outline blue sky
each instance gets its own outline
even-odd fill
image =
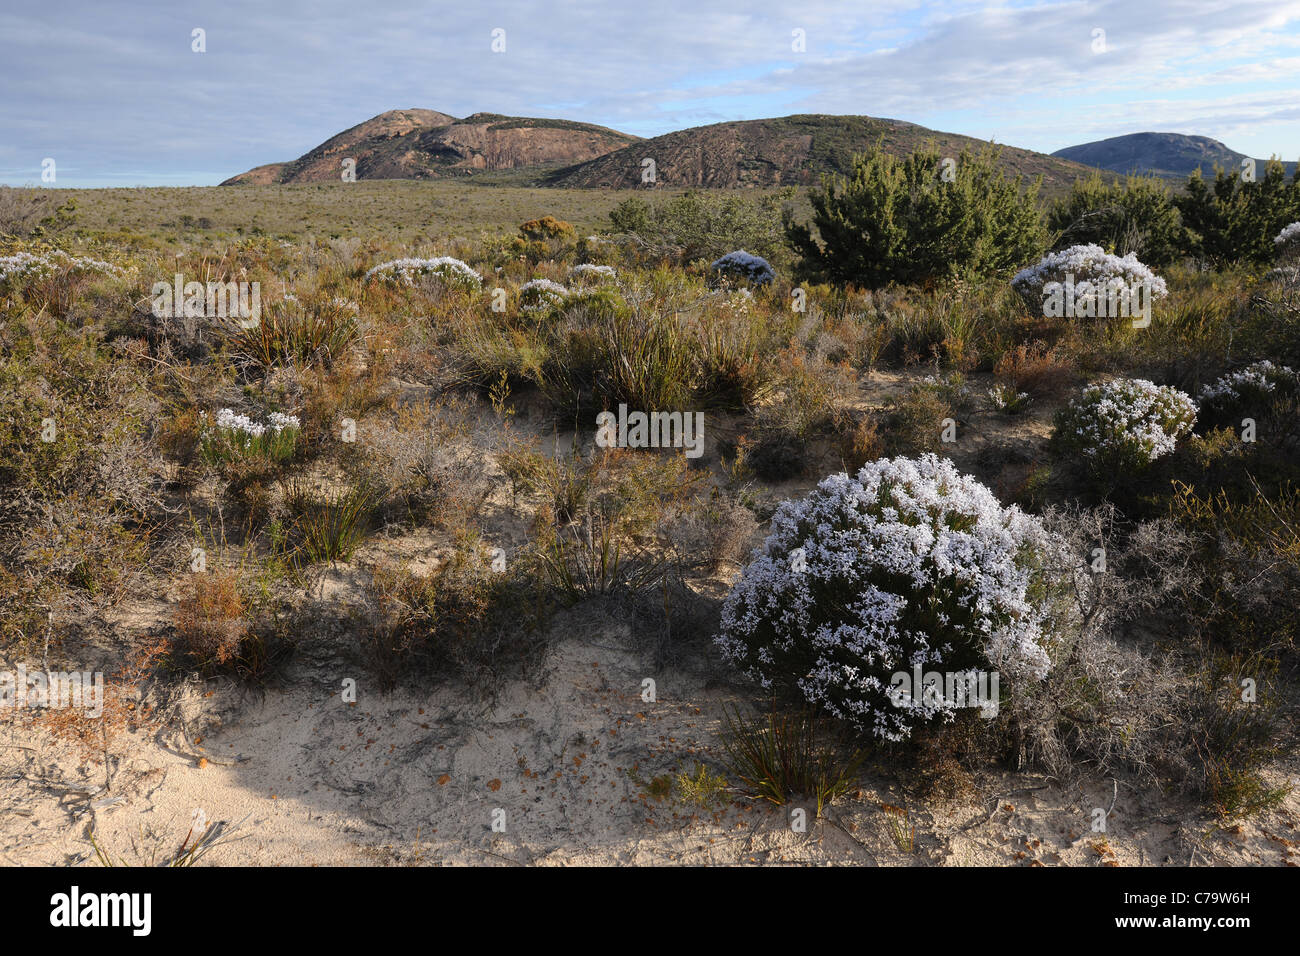
[[[40,183],[42,160],[54,159],[58,186],[209,185],[262,163],[295,158],[340,131],[388,109],[420,107],[462,116],[478,111],[577,119],[645,136],[712,122],[812,112],[884,116],[1045,152],[1092,140],[1146,129],[1207,135],[1251,155],[1300,159],[1300,1],[1218,3],[1181,0],[1116,0],[1112,2],[779,2],[490,0],[484,3],[329,0],[226,0],[194,3],[112,0],[53,0],[7,7],[0,15],[0,183]],[[192,30],[206,33],[206,53],[192,52]],[[505,30],[505,52],[492,52],[492,30]],[[795,30],[803,30],[804,50],[793,50]]]

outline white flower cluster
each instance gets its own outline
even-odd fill
[[[562,304],[570,292],[565,287],[551,280],[543,278],[535,278],[521,286],[519,292],[523,311],[534,312],[546,310],[553,306]]]
[[[999,383],[987,391],[987,395],[991,403],[996,410],[1010,414],[1021,410],[1030,404],[1030,393],[1016,391],[1013,387],[1003,383]]]
[[[232,409],[223,408],[216,415],[215,426],[220,429],[239,432],[255,438],[260,437],[268,431],[277,433],[286,429],[298,429],[302,426],[298,417],[275,412],[270,413],[267,424],[256,423],[248,416],[235,413]],[[206,413],[201,413],[202,417],[206,417]]]
[[[431,275],[453,282],[477,288],[481,285],[481,276],[466,263],[453,257],[443,256],[428,259],[412,258],[405,258],[382,263],[370,269],[363,278],[363,282],[367,282],[376,276],[395,280],[410,285],[418,276]]]
[[[798,688],[806,698],[882,740],[904,740],[916,724],[953,711],[953,702],[921,695],[903,702],[890,695],[890,675],[916,667],[960,669],[988,665],[1010,679],[1044,679],[1050,667],[1044,636],[1045,614],[1028,598],[1039,559],[1061,553],[1038,519],[1001,504],[987,487],[958,471],[951,461],[927,455],[919,459],[884,459],[865,465],[854,478],[842,473],[825,479],[807,498],[782,502],[773,518],[770,535],[727,596],[716,641],[726,658],[768,689],[779,683]]]
[[[750,288],[741,288],[720,290],[712,294],[718,298],[721,308],[734,317],[740,317],[747,316],[754,301],[754,297]]]
[[[612,266],[587,263],[572,266],[569,272],[571,278],[591,277],[599,279],[612,279],[616,277],[616,271]]]
[[[1138,283],[1147,286],[1152,297],[1165,297],[1168,293],[1166,281],[1153,273],[1151,269],[1139,261],[1134,253],[1121,257],[1109,253],[1095,244],[1073,246],[1057,252],[1049,253],[1035,265],[1022,270],[1013,277],[1012,286],[1028,300],[1033,300],[1048,292],[1050,284],[1063,282],[1067,276],[1073,276],[1076,283],[1088,283],[1098,294],[1111,287],[1131,287]],[[1086,294],[1081,287],[1078,295]]]
[[[1294,390],[1300,383],[1300,374],[1286,366],[1274,365],[1270,360],[1263,360],[1246,367],[1225,375],[1202,389],[1198,398],[1206,410],[1218,410],[1231,407],[1244,399],[1259,398],[1274,392],[1280,387],[1286,390]]]
[[[956,405],[962,405],[969,401],[971,396],[971,388],[966,384],[965,377],[959,372],[950,372],[942,374],[931,374],[925,376],[913,387],[918,390],[935,392],[941,399]]]
[[[25,252],[19,252],[11,256],[0,257],[0,286],[15,287],[30,281],[47,278],[61,271],[81,270],[101,272],[112,275],[121,275],[121,270],[107,262],[85,257],[72,256],[56,249],[42,255]]]
[[[739,250],[728,253],[713,262],[710,268],[725,275],[737,276],[759,285],[770,283],[775,277],[774,271],[769,263],[761,257],[750,254],[743,250]]]
[[[1283,246],[1292,241],[1300,241],[1300,221],[1287,225],[1274,239],[1274,245]]]
[[[1196,420],[1197,408],[1190,396],[1170,386],[1158,386],[1144,379],[1116,379],[1105,383],[1089,385],[1058,416],[1056,427],[1066,441],[1094,463],[1124,461],[1149,462],[1173,451],[1179,439],[1191,433]]]

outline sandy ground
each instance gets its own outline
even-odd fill
[[[645,656],[629,647],[627,626],[578,613],[555,623],[556,640],[535,679],[508,685],[490,706],[445,687],[425,694],[369,692],[360,673],[355,705],[340,699],[341,673],[329,641],[296,658],[282,684],[256,699],[223,682],[192,683],[183,690],[177,728],[121,735],[112,742],[107,769],[41,730],[11,722],[0,726],[0,860],[11,865],[97,865],[87,833],[92,822],[100,845],[115,858],[138,864],[167,858],[184,838],[196,809],[234,829],[203,860],[210,865],[594,865],[617,864],[1077,865],[1206,864],[1293,865],[1300,860],[1300,796],[1292,792],[1284,807],[1227,832],[1170,796],[1138,792],[1120,779],[1065,790],[1040,777],[998,773],[981,777],[983,791],[955,804],[930,806],[908,798],[886,772],[867,772],[860,790],[796,833],[789,810],[731,795],[709,809],[649,795],[649,780],[702,764],[720,770],[718,737],[722,708],[749,695],[704,671],[652,670]],[[880,804],[907,805],[915,832],[912,844],[891,825]],[[1105,835],[1090,829],[1092,808],[1112,806]],[[1273,770],[1273,782],[1300,784],[1295,766]],[[342,573],[323,587],[325,599],[350,586]],[[657,683],[654,703],[641,698],[647,676]]]

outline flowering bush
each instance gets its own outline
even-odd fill
[[[1100,306],[1112,289],[1116,291],[1132,289],[1136,283],[1147,288],[1152,299],[1165,297],[1168,293],[1166,283],[1132,253],[1122,257],[1107,253],[1100,246],[1090,244],[1074,246],[1048,254],[1034,266],[1021,270],[1012,278],[1012,285],[1032,310],[1039,310],[1047,297],[1060,293],[1067,275],[1073,277],[1076,314],[1105,315]]]
[[[1027,408],[1031,403],[1032,399],[1028,393],[1019,391],[1014,387],[1005,383],[998,383],[986,392],[990,402],[996,410],[1009,415],[1017,414]]]
[[[1053,440],[1061,451],[1080,454],[1093,471],[1123,474],[1142,470],[1156,459],[1173,451],[1179,439],[1190,433],[1196,420],[1197,409],[1190,396],[1176,389],[1139,379],[1117,379],[1101,384],[1089,385],[1056,415]]]
[[[1295,285],[1300,274],[1300,220],[1283,228],[1273,241],[1278,250],[1279,258],[1282,264],[1280,269],[1271,270],[1270,277],[1281,271],[1281,276],[1275,276]]]
[[[201,412],[200,447],[204,459],[214,464],[254,455],[276,461],[286,461],[294,452],[301,425],[299,417],[275,412],[270,413],[267,424],[256,423],[248,416],[235,413],[232,409],[224,408],[217,413],[214,424],[208,426],[206,413]]]
[[[1274,238],[1274,244],[1280,247],[1287,247],[1300,246],[1300,221],[1289,224]]]
[[[761,257],[740,250],[731,252],[714,261],[711,265],[712,269],[724,276],[744,279],[757,285],[764,285],[773,281],[775,274],[770,264]]]
[[[1202,389],[1198,398],[1203,415],[1215,421],[1223,421],[1242,412],[1263,410],[1275,400],[1295,394],[1300,383],[1300,375],[1289,367],[1276,365],[1268,360],[1263,360],[1225,375]]]
[[[376,277],[409,285],[413,284],[418,277],[433,276],[449,284],[469,289],[478,289],[481,285],[481,276],[464,261],[448,256],[427,259],[407,258],[386,262],[373,267],[365,275],[362,281],[367,282]]]
[[[919,459],[883,459],[867,464],[853,477],[843,473],[826,478],[807,498],[782,502],[773,518],[771,533],[726,599],[716,640],[726,658],[768,689],[787,688],[882,740],[905,740],[916,726],[953,717],[954,702],[922,694],[902,696],[891,689],[892,675],[917,669],[957,672],[990,667],[1009,680],[1044,679],[1049,669],[1045,562],[1059,547],[1036,518],[1001,504],[983,484],[958,472],[950,461],[927,454]]]
[[[85,257],[72,256],[56,249],[41,255],[21,251],[11,256],[0,257],[0,289],[12,292],[32,282],[50,278],[62,272],[99,272],[111,275],[121,275],[121,270],[109,263]]]
[[[616,271],[612,266],[584,263],[572,267],[569,272],[569,278],[580,282],[590,280],[599,282],[616,278]]]
[[[563,286],[553,281],[542,278],[536,278],[520,286],[519,297],[522,310],[528,312],[543,312],[554,306],[562,305],[568,295],[568,290]]]

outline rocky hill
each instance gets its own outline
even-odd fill
[[[958,156],[963,149],[979,150],[985,142],[961,135],[940,132],[903,121],[868,117],[807,114],[771,119],[730,122],[688,129],[652,138],[545,176],[543,183],[552,186],[625,188],[642,185],[643,159],[654,159],[657,184],[667,187],[763,187],[816,184],[824,173],[850,171],[852,156],[878,143],[891,152],[902,156],[931,143],[944,155]],[[1091,170],[1076,163],[1027,150],[1003,146],[1000,160],[1010,172],[1032,177],[1042,174],[1046,193],[1058,192]]]
[[[480,113],[461,119],[428,109],[391,110],[334,136],[294,161],[259,166],[225,181],[222,185],[329,182],[341,180],[343,159],[355,159],[358,180],[449,178],[484,171],[538,167],[548,169],[580,163],[633,144],[638,138],[599,126],[562,120],[526,118]]]

